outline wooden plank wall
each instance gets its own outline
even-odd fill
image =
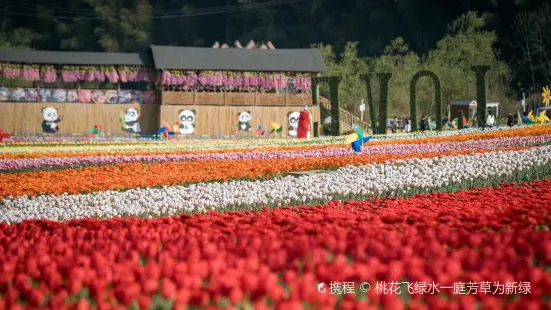
[[[312,94],[286,94],[264,93],[228,93],[216,92],[212,93],[206,92],[187,92],[165,91],[162,95],[162,102],[166,105],[196,105],[237,106],[297,106],[312,105]]]
[[[49,107],[54,107],[58,109],[58,114],[64,118],[58,125],[60,129],[59,134],[84,134],[96,124],[102,126],[104,133],[124,133],[120,121],[119,113],[128,108],[137,108],[140,112],[140,122],[142,133],[156,133],[160,127],[161,122],[165,121],[172,125],[178,120],[178,112],[183,109],[196,110],[196,135],[247,135],[236,130],[238,113],[245,111],[250,111],[252,115],[252,134],[256,133],[256,128],[261,124],[266,130],[271,130],[271,121],[281,124],[284,128],[283,134],[287,136],[289,123],[287,115],[289,111],[301,111],[304,105],[309,105],[314,121],[319,121],[320,115],[319,107],[312,107],[311,94],[299,94],[295,95],[281,94],[241,93],[163,92],[163,105],[141,104],[93,104],[71,103],[42,103],[4,102],[0,103],[0,128],[9,133],[28,134],[42,133],[41,123],[43,119],[42,108]]]
[[[58,133],[64,134],[85,133],[95,125],[100,125],[103,129],[103,133],[124,133],[120,121],[120,112],[128,108],[137,108],[140,112],[140,125],[143,133],[152,133],[157,132],[159,125],[159,109],[160,105],[148,104],[89,104],[67,103],[7,103],[0,103],[0,128],[9,133],[43,133],[41,125],[43,120],[42,108],[49,107],[53,107],[58,109],[58,115],[62,116],[63,120],[57,124],[60,129]]]
[[[260,125],[269,132],[271,128],[270,122],[276,122],[284,127],[283,135],[287,137],[289,124],[287,115],[289,111],[302,111],[302,106],[293,107],[289,106],[285,107],[261,106],[211,106],[197,105],[193,106],[189,105],[163,105],[161,108],[161,121],[165,121],[172,125],[178,121],[179,110],[196,110],[195,129],[195,135],[222,135],[226,136],[235,135],[247,135],[242,131],[237,131],[238,115],[241,111],[251,111],[251,117],[252,135],[256,134],[256,128]],[[313,117],[313,121],[319,121],[320,115],[319,107],[311,107],[309,110]]]
[[[166,91],[162,93],[161,122],[166,122],[172,125],[178,121],[179,110],[196,110],[195,135],[221,135],[225,136],[238,135],[247,135],[247,133],[237,130],[238,114],[244,111],[250,111],[252,117],[251,124],[252,128],[251,134],[255,135],[258,125],[262,125],[269,133],[271,129],[271,122],[276,122],[284,127],[283,135],[287,137],[289,124],[287,114],[291,111],[301,112],[304,105],[310,106],[314,121],[319,121],[320,115],[319,107],[312,107],[312,94],[293,94],[255,93],[225,93],[219,92],[215,93],[203,92],[178,92]]]

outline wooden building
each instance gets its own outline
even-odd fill
[[[215,136],[229,136],[255,132],[259,125],[269,131],[271,121],[284,126],[284,135],[294,135],[294,118],[304,105],[312,106],[311,76],[323,72],[325,68],[321,54],[318,49],[274,49],[272,44],[269,48],[242,48],[237,43],[235,48],[208,48],[151,46],[148,53],[103,53],[0,50],[0,128],[5,132],[21,134],[47,133],[54,134],[84,134],[95,125],[100,125],[105,133],[155,133],[165,122],[173,126],[178,122],[179,132],[184,135]],[[319,120],[319,107],[310,107],[315,122]]]

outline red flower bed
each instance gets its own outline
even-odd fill
[[[284,208],[268,210],[155,219],[78,220],[62,223],[31,221],[11,226],[0,224],[0,310],[27,307],[122,309],[133,303],[144,309],[158,296],[175,301],[176,306],[191,304],[213,309],[220,308],[232,309],[239,304],[251,304],[256,309],[301,309],[306,305],[319,309],[333,309],[338,301],[340,309],[377,309],[378,304],[389,309],[429,309],[473,309],[478,302],[486,309],[548,309],[547,299],[551,291],[551,256],[551,206],[551,180],[518,186],[506,185],[496,189],[481,189],[453,194],[436,193],[404,199],[334,202],[324,206]],[[388,289],[394,281],[409,282],[412,294],[408,296],[377,292],[377,281]],[[356,294],[330,294],[331,281],[354,282]],[[463,283],[463,293],[471,289],[471,294],[454,294],[453,283]],[[371,289],[367,294],[358,292],[363,281],[371,283]],[[325,282],[325,293],[318,293],[318,282]],[[433,295],[427,289],[434,283],[440,285]],[[516,282],[517,294],[506,289],[513,287],[512,282]]]

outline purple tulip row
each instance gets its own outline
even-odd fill
[[[14,171],[49,168],[75,167],[89,165],[110,165],[137,162],[169,162],[203,160],[235,160],[258,159],[276,159],[306,157],[331,157],[352,156],[356,154],[349,148],[330,148],[325,149],[298,151],[264,151],[221,153],[189,154],[127,155],[121,155],[74,157],[50,157],[15,159],[0,159],[0,171]],[[501,147],[530,146],[544,144],[551,140],[551,134],[542,136],[516,137],[460,142],[453,142],[426,144],[405,144],[364,146],[361,153],[363,155],[396,154],[403,154],[458,151],[485,149],[493,149]]]

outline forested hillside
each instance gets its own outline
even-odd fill
[[[447,103],[455,99],[474,99],[476,95],[475,75],[470,66],[477,64],[489,64],[493,68],[487,75],[488,96],[490,100],[496,100],[504,105],[504,110],[512,110],[514,93],[511,89],[513,75],[509,66],[498,58],[493,47],[497,41],[496,35],[484,29],[484,19],[470,12],[461,16],[451,24],[448,31],[442,39],[437,42],[436,47],[427,54],[420,56],[411,50],[403,38],[399,37],[386,46],[381,56],[361,59],[358,54],[358,42],[347,43],[344,51],[337,57],[332,45],[319,45],[328,67],[327,75],[343,75],[341,102],[350,112],[356,113],[361,98],[367,98],[365,83],[360,80],[359,74],[370,71],[381,72],[391,72],[393,75],[390,82],[389,103],[389,112],[401,116],[409,114],[410,82],[414,74],[422,70],[430,70],[436,73],[441,80],[442,100]],[[434,87],[430,78],[422,78],[417,85],[417,104],[419,112],[428,115],[434,114]],[[378,96],[378,82],[372,82],[374,94]],[[328,89],[326,85],[322,90],[322,94],[328,95]]]
[[[418,68],[429,68],[439,73],[445,81],[445,100],[462,95],[459,90],[472,93],[474,74],[465,74],[473,63],[491,63],[496,65],[491,80],[494,96],[506,96],[517,100],[523,91],[534,94],[551,81],[551,9],[548,0],[465,0],[448,2],[433,0],[338,0],[189,0],[185,1],[167,0],[0,0],[0,41],[3,48],[27,48],[53,50],[131,52],[145,50],[149,44],[193,46],[210,46],[216,41],[231,44],[236,40],[270,41],[278,48],[297,48],[320,44],[330,64],[329,72],[351,73],[359,72],[369,67],[373,69],[401,70],[392,80],[394,90],[392,104],[400,106],[408,97],[409,78]],[[347,90],[347,97],[362,97],[353,91]],[[432,87],[423,80],[419,88]],[[466,13],[471,11],[478,12],[478,18]],[[357,81],[346,80],[347,84],[356,86]],[[359,100],[348,98],[348,106]],[[419,98],[429,103],[430,98]]]

